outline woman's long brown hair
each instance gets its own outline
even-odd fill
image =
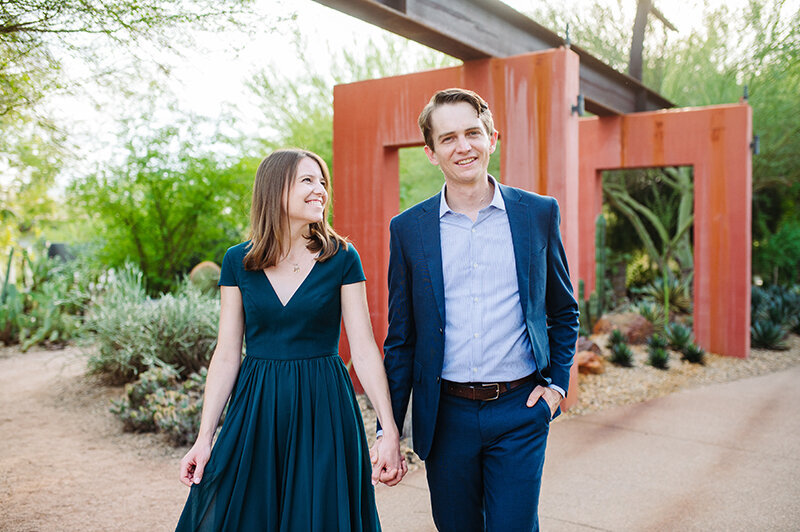
[[[257,170],[253,188],[251,215],[250,243],[243,262],[246,270],[254,271],[274,266],[288,251],[285,240],[289,226],[289,218],[283,204],[284,195],[290,192],[296,176],[299,163],[305,156],[314,160],[319,166],[325,181],[325,186],[329,199],[324,208],[322,221],[309,224],[309,232],[306,246],[311,252],[319,254],[316,260],[322,262],[336,254],[340,246],[346,245],[346,239],[337,234],[329,224],[327,216],[330,199],[330,176],[326,163],[315,153],[299,149],[292,148],[278,150],[263,159]]]

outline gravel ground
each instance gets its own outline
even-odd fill
[[[631,346],[634,356],[634,366],[629,368],[618,367],[605,360],[605,373],[597,375],[579,375],[580,394],[578,403],[558,418],[566,419],[608,409],[616,406],[641,402],[676,392],[682,389],[714,383],[727,382],[779,371],[800,364],[800,336],[791,334],[787,342],[789,349],[784,351],[774,351],[752,348],[750,358],[741,359],[706,353],[704,366],[681,361],[680,353],[670,351],[669,368],[665,371],[648,366],[646,346]],[[375,414],[365,396],[358,395],[370,447],[374,441]],[[411,449],[411,440],[405,437],[400,443],[412,471],[421,463]],[[610,352],[605,347],[608,335],[594,335],[590,338],[603,350],[603,354],[607,356]]]
[[[682,389],[708,384],[726,382],[775,372],[800,364],[800,336],[791,335],[787,343],[790,348],[784,351],[774,351],[752,348],[750,358],[741,359],[706,353],[705,365],[691,364],[680,359],[680,353],[670,352],[669,369],[661,370],[647,365],[646,346],[631,346],[634,353],[634,368],[618,367],[605,360],[605,373],[597,375],[579,375],[580,394],[578,403],[561,417],[565,419],[607,409],[615,406],[636,403],[673,393]],[[605,356],[609,351],[605,348],[607,335],[595,335],[590,338],[602,348]]]

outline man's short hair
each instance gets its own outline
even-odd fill
[[[449,88],[435,93],[419,115],[418,124],[424,138],[425,143],[432,151],[434,148],[432,133],[431,117],[434,110],[443,105],[465,102],[472,106],[481,120],[488,136],[492,135],[494,131],[492,112],[489,109],[487,102],[476,93],[468,89],[456,88]]]

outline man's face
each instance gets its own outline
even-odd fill
[[[490,156],[496,148],[497,132],[488,135],[474,108],[464,101],[451,104],[445,104],[435,109],[431,115],[431,127],[434,147],[425,146],[425,151],[431,163],[440,167],[447,183],[473,183],[486,179]]]

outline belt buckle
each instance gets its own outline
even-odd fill
[[[495,393],[494,397],[483,399],[486,401],[490,401],[498,399],[500,394],[500,388],[499,383],[488,383],[480,385],[484,388],[490,387],[494,387],[495,389]]]

